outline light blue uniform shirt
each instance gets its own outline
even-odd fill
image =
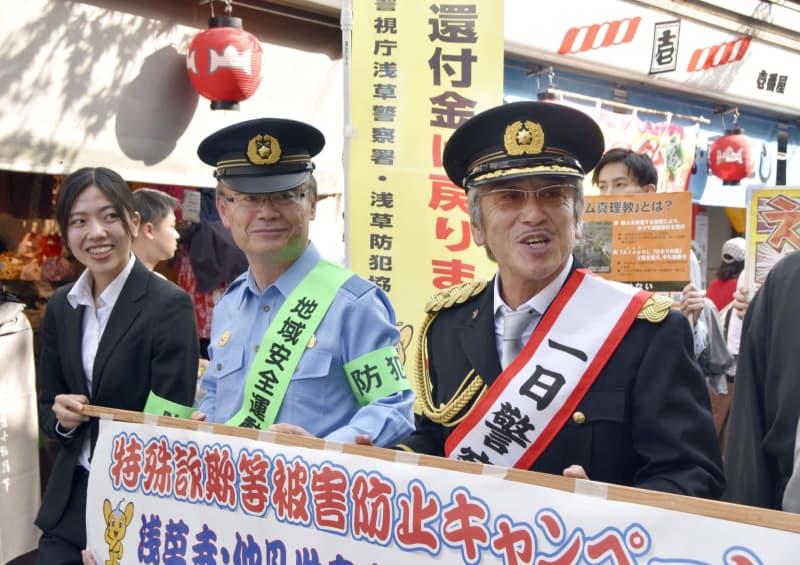
[[[339,289],[327,313],[314,333],[318,342],[312,347],[306,349],[292,377],[275,422],[298,425],[317,437],[352,443],[356,434],[368,434],[376,446],[392,445],[413,431],[413,392],[408,390],[379,399],[361,408],[353,393],[342,365],[372,351],[399,343],[399,332],[395,325],[395,312],[387,296],[380,288],[360,277],[353,276]],[[207,392],[199,407],[210,422],[225,423],[241,408],[248,370],[267,328],[288,296],[322,258],[312,243],[303,254],[277,281],[261,293],[249,270],[235,280],[214,308],[209,349],[209,364],[201,381]],[[230,337],[223,346],[220,339],[227,331]]]

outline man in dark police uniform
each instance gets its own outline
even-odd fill
[[[493,108],[471,118],[454,132],[444,151],[444,166],[450,179],[467,191],[473,238],[498,265],[498,273],[490,282],[473,281],[439,292],[427,303],[416,364],[417,429],[397,446],[410,451],[695,496],[719,498],[725,484],[704,378],[692,352],[692,330],[684,315],[671,309],[669,299],[590,275],[571,255],[575,242],[579,238],[585,173],[593,168],[605,149],[601,130],[591,118],[576,109],[552,103],[520,102]]]

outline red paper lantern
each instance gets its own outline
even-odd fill
[[[238,102],[249,98],[257,89],[261,81],[262,51],[260,43],[255,36],[243,30],[241,18],[223,16],[209,18],[209,29],[197,35],[190,44],[187,55],[187,69],[192,85],[200,95],[211,100],[211,109],[229,109],[238,110]]]
[[[740,129],[726,130],[725,135],[718,138],[711,146],[709,150],[709,165],[712,173],[723,180],[725,184],[735,184],[752,173],[753,169],[753,164],[750,154],[750,142]]]

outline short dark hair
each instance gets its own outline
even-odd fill
[[[64,242],[69,248],[68,235],[69,218],[76,199],[84,190],[92,186],[97,187],[109,200],[115,210],[120,216],[125,232],[133,238],[132,222],[135,212],[133,198],[128,184],[118,173],[110,169],[102,167],[84,167],[69,174],[62,182],[58,190],[55,209],[56,219]]]
[[[133,197],[135,208],[139,212],[142,224],[149,222],[156,224],[161,221],[171,212],[180,207],[180,201],[167,193],[151,188],[141,188],[133,192]]]
[[[744,270],[744,261],[734,261],[730,262],[721,262],[716,272],[716,278],[723,280],[729,280],[738,277],[740,273]]]
[[[596,186],[599,182],[599,176],[601,171],[608,163],[623,162],[641,187],[650,184],[658,185],[658,173],[652,160],[648,155],[623,148],[613,148],[604,153],[594,168],[592,176],[592,183]]]

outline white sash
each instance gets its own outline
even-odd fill
[[[498,377],[481,400],[474,406],[462,423],[457,426],[446,441],[445,452],[451,458],[524,469],[528,469],[562,428],[617,347],[651,293],[594,276],[587,269],[577,269],[572,274],[551,305],[518,356]]]

